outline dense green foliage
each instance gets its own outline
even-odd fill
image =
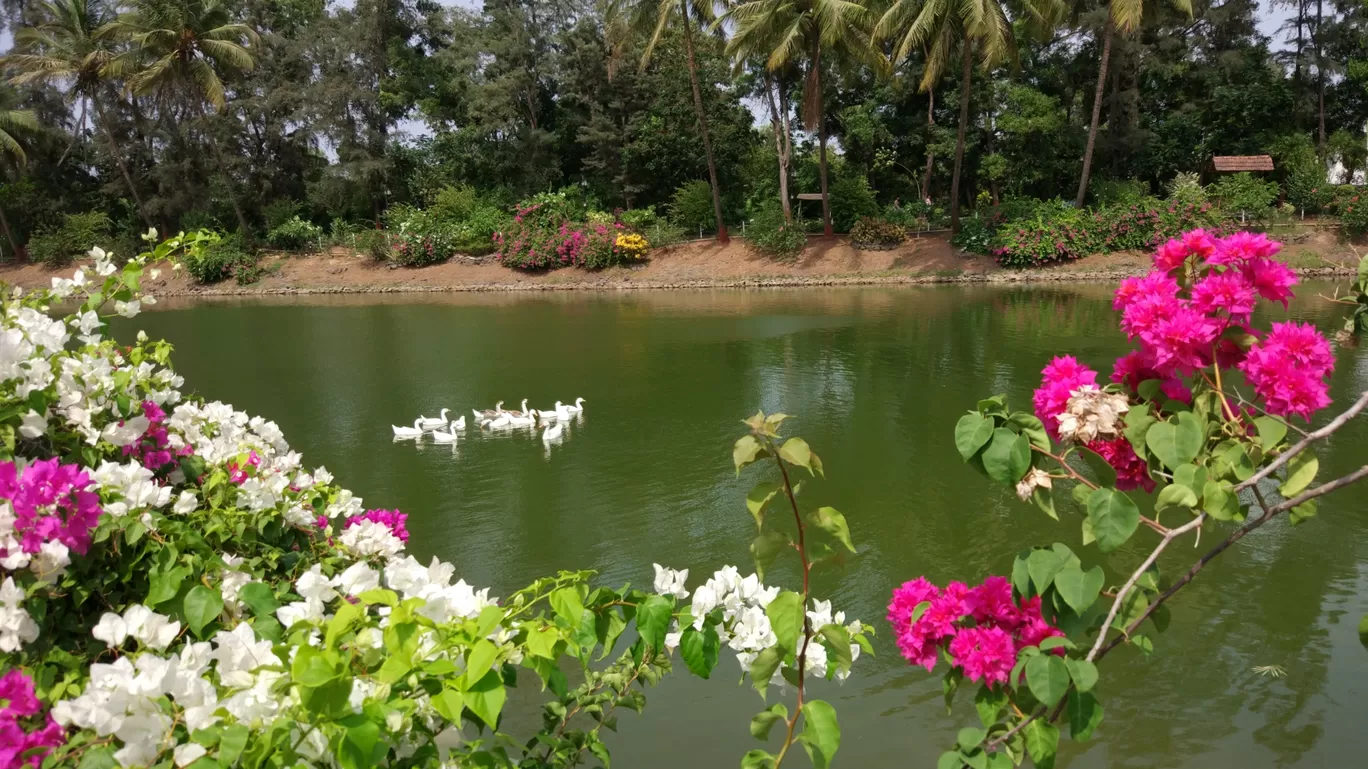
[[[885,219],[872,217],[861,217],[850,230],[851,240],[858,246],[890,247],[901,243],[906,239],[906,230],[900,225],[892,223]]]
[[[820,206],[795,197],[821,190],[817,125],[829,136],[828,180],[834,229],[847,232],[861,216],[881,215],[917,230],[944,224],[952,185],[962,72],[957,35],[928,62],[921,46],[879,59],[904,41],[902,28],[875,30],[886,4],[870,2],[816,70],[807,53],[775,66],[766,40],[746,38],[740,30],[783,27],[778,19],[693,28],[693,55],[686,54],[683,25],[619,25],[610,8],[588,1],[517,0],[476,9],[421,0],[224,0],[51,0],[25,3],[3,0],[0,25],[15,43],[3,60],[7,83],[0,95],[5,170],[0,195],[6,255],[30,248],[42,259],[66,248],[51,237],[63,215],[95,211],[108,217],[107,238],[128,243],[144,230],[244,229],[247,242],[292,249],[354,243],[414,264],[455,254],[488,253],[518,199],[565,190],[585,208],[570,219],[605,223],[617,211],[669,212],[641,231],[656,244],[716,229],[699,115],[709,132],[723,219],[736,225],[762,214],[779,197],[782,166],[793,210],[817,219]],[[1216,179],[1214,199],[1226,212],[1260,220],[1279,197],[1307,213],[1339,214],[1343,199],[1326,180],[1327,162],[1351,172],[1368,169],[1362,127],[1368,119],[1368,10],[1348,0],[1302,1],[1275,41],[1260,31],[1258,3],[1198,1],[1190,17],[1164,3],[1148,6],[1135,31],[1113,36],[1088,201],[1096,206],[1133,205],[1160,193],[1185,206],[1205,202],[1194,174],[1214,155],[1271,153],[1278,169],[1265,177]],[[969,84],[959,202],[971,208],[1010,199],[1074,199],[1098,72],[1100,13],[1065,15],[1053,35],[1035,35],[1024,10],[1008,4],[1009,38],[993,42],[1017,57],[983,54]],[[390,245],[351,236],[401,219],[415,232]],[[987,213],[979,221],[962,240],[981,242]],[[699,103],[693,97],[688,60],[697,74]],[[782,15],[781,7],[757,3],[752,9]],[[196,60],[195,68],[154,64]]]

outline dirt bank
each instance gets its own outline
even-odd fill
[[[1149,258],[1146,254],[1124,253],[1090,257],[1070,264],[1027,270],[1004,269],[991,259],[955,250],[943,236],[917,238],[893,250],[867,251],[854,248],[846,237],[813,237],[804,253],[792,263],[781,263],[752,253],[742,241],[721,247],[712,242],[694,242],[655,252],[647,263],[636,267],[589,271],[575,268],[532,274],[507,269],[491,260],[457,260],[429,267],[392,269],[344,248],[306,256],[273,253],[262,258],[263,278],[249,287],[227,282],[207,287],[197,285],[185,275],[164,271],[160,279],[146,284],[156,295],[171,296],[499,291],[611,290],[905,284],[948,282],[1071,282],[1112,281],[1148,270]],[[1332,236],[1314,236],[1286,248],[1283,257],[1305,275],[1329,275],[1353,270],[1358,258],[1351,248],[1335,241]],[[53,276],[69,273],[29,264],[0,268],[0,281],[24,287],[48,286]]]

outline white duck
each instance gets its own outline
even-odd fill
[[[533,412],[538,418],[541,423],[545,425],[558,420],[560,415],[555,411],[540,410],[534,409]]]
[[[511,417],[506,411],[497,416],[490,418],[485,418],[480,421],[480,427],[487,429],[503,429],[512,427],[511,421]]]
[[[550,444],[559,440],[562,436],[564,432],[564,424],[559,421],[546,427],[542,435],[542,439],[545,444]]]
[[[502,406],[503,400],[497,402],[495,408],[491,410],[471,410],[477,423],[481,423],[484,421],[494,419],[503,413]]]
[[[556,416],[559,421],[566,421],[572,419],[575,413],[570,406],[568,406],[557,400],[556,405]]]
[[[521,403],[521,410],[511,410],[506,412],[516,418],[524,418],[533,416],[528,409],[528,399],[524,398]]]
[[[417,422],[421,423],[421,427],[427,430],[431,430],[446,426],[448,423],[447,415],[450,409],[444,408],[440,411],[440,416],[436,418],[429,418],[420,415]]]
[[[524,411],[520,412],[514,412],[506,413],[510,427],[533,427],[536,423],[536,418],[531,414]]]
[[[419,438],[424,432],[421,418],[414,421],[413,427],[392,426],[393,433],[395,438]]]
[[[565,407],[569,412],[577,414],[583,412],[583,406],[585,399],[581,397],[578,397],[573,405],[568,405]]]
[[[463,415],[451,423],[452,430],[458,432],[466,430],[466,417]]]
[[[432,431],[431,436],[435,443],[444,444],[452,443],[453,444],[457,442],[457,434],[458,432],[457,423],[454,421],[449,423],[449,432],[444,432],[440,430]]]

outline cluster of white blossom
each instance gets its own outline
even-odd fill
[[[718,628],[720,640],[735,652],[743,671],[748,672],[759,654],[778,643],[765,608],[780,594],[780,588],[764,585],[755,573],[742,577],[737,567],[728,565],[716,571],[708,580],[693,591],[690,611],[695,629],[702,629],[708,614],[721,607],[723,622]],[[813,600],[807,615],[814,634],[827,624],[843,625],[853,635],[864,629],[859,620],[846,624],[844,612],[832,612],[830,601]],[[672,569],[653,563],[655,571],[654,590],[663,595],[671,595],[680,601],[690,596],[685,586],[689,571]],[[822,643],[815,640],[807,645],[804,668],[807,675],[826,676],[828,653]],[[666,639],[667,647],[676,648],[683,632],[676,624]],[[776,670],[771,683],[782,686],[784,682],[781,671]],[[860,655],[860,645],[852,643],[850,647],[852,661]],[[850,674],[848,670],[835,672],[836,680],[843,680]]]
[[[24,591],[17,586],[12,577],[6,577],[0,585],[0,652],[12,652],[37,639],[40,630],[23,605]]]

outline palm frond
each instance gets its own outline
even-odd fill
[[[188,66],[190,79],[204,96],[206,100],[220,112],[224,111],[226,107],[226,96],[222,81],[207,60],[201,58],[191,61]]]
[[[27,158],[23,148],[13,136],[2,128],[0,128],[0,154],[7,154],[13,156],[18,164],[22,166],[26,165]]]
[[[251,71],[255,65],[255,61],[248,51],[235,43],[217,40],[203,39],[199,41],[199,46],[205,54],[211,57],[218,63],[239,71]]]

